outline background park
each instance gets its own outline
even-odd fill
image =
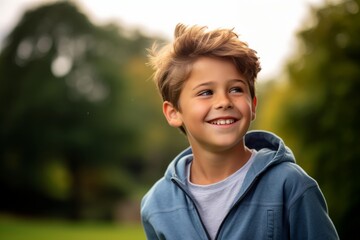
[[[154,182],[162,176],[169,161],[181,150],[187,146],[186,139],[179,131],[168,126],[161,112],[161,101],[151,80],[151,70],[146,64],[146,50],[154,41],[165,42],[170,40],[161,35],[150,35],[137,28],[130,28],[114,22],[103,24],[94,23],[76,1],[50,1],[24,11],[18,22],[0,45],[0,239],[12,240],[19,239],[89,239],[111,240],[116,239],[145,239],[139,217],[139,208],[141,197]],[[270,130],[281,136],[294,151],[298,164],[317,180],[327,200],[330,215],[342,239],[352,239],[360,225],[360,140],[358,136],[360,132],[360,93],[360,0],[338,0],[334,1],[324,1],[320,6],[307,8],[307,21],[296,34],[296,46],[285,62],[279,77],[266,79],[257,83],[259,103],[256,120],[250,128]]]

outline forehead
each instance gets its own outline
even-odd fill
[[[245,81],[245,77],[240,73],[233,62],[229,59],[218,58],[206,57],[201,57],[194,62],[192,68],[190,75],[186,82],[195,84],[199,82],[222,82],[235,79]]]

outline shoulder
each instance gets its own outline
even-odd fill
[[[295,162],[295,159],[292,153],[289,149],[284,148],[280,151],[281,150],[264,149],[258,150],[253,163],[250,170],[253,176],[253,178],[258,177],[267,179],[271,182],[282,182],[285,184],[291,184],[289,185],[298,184],[303,185],[305,184],[316,185],[315,181],[302,167]]]
[[[148,190],[148,191],[144,196],[142,199],[141,204],[142,208],[146,208],[149,204],[150,205],[154,203],[152,202],[161,201],[160,195],[161,196],[162,196],[170,186],[169,185],[168,180],[164,177],[160,179]]]
[[[316,187],[317,183],[314,178],[311,177],[302,167],[297,164],[293,162],[282,162],[271,166],[264,172],[264,176],[268,178],[269,180],[274,181],[281,182],[285,188],[293,188],[304,189],[311,187]]]
[[[274,174],[278,175],[281,174],[286,183],[291,184],[289,185],[297,184],[301,184],[302,186],[306,185],[310,185],[312,186],[317,185],[316,181],[300,166],[297,164],[293,162],[283,162],[274,167],[273,172],[274,170]]]
[[[290,206],[299,199],[303,197],[308,195],[309,192],[315,193],[317,195],[321,193],[320,189],[316,180],[306,173],[300,166],[295,163],[289,162],[283,162],[270,168],[267,174],[267,181],[273,182],[277,187],[281,189],[284,199],[288,204]]]
[[[144,196],[141,202],[141,213],[142,217],[149,217],[154,214],[161,213],[170,212],[180,208],[186,207],[186,201],[182,200],[184,197],[184,195],[178,187],[169,179],[163,177],[154,184],[151,188]]]

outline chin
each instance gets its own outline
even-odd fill
[[[213,149],[216,149],[218,151],[227,151],[244,145],[242,145],[242,140],[238,141],[226,141],[214,143],[212,145]]]

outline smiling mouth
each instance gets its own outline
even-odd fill
[[[219,119],[211,121],[208,123],[215,125],[228,125],[233,123],[236,122],[236,119]]]

